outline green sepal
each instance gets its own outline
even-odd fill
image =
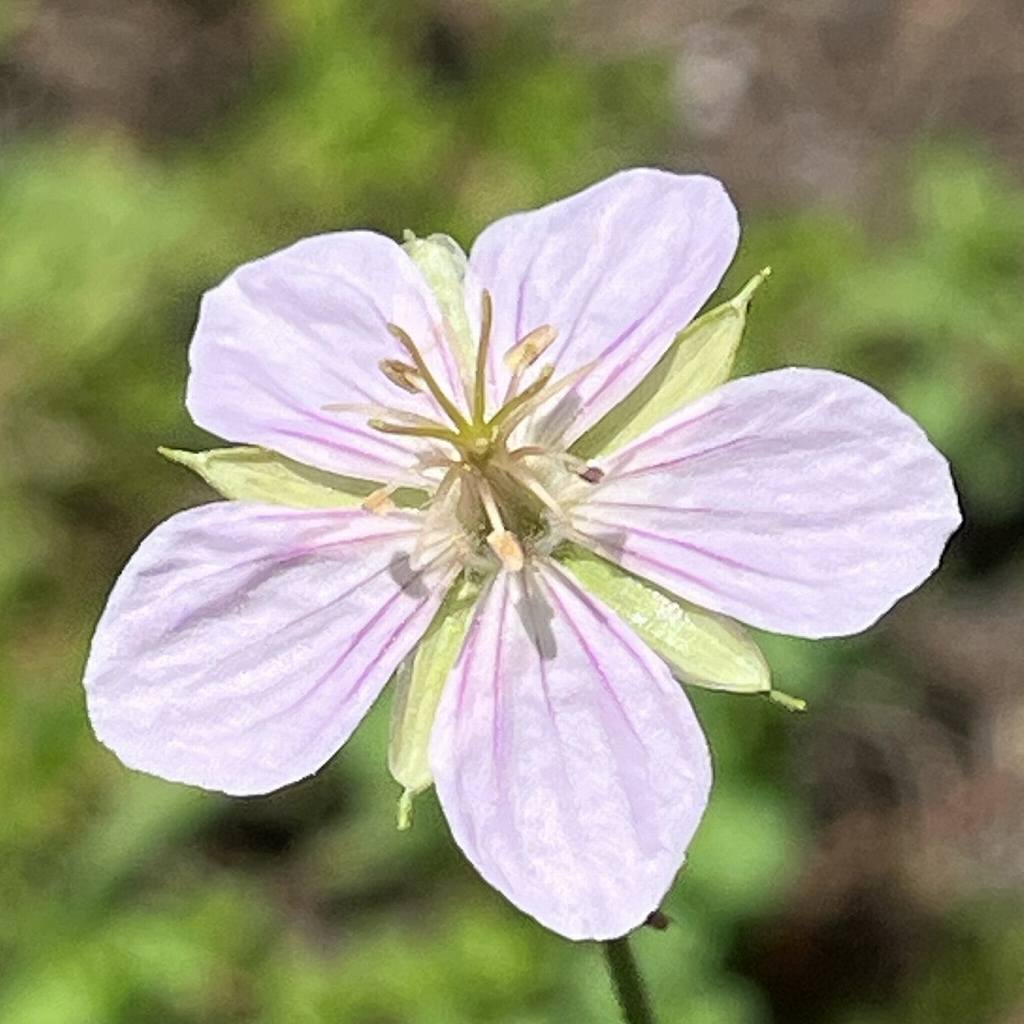
[[[260,447],[240,446],[197,452],[184,451],[161,447],[157,450],[166,458],[195,472],[223,497],[233,500],[276,504],[299,508],[355,507],[380,487],[379,483],[334,474],[302,464]],[[401,488],[390,496],[401,507],[419,507],[426,500],[426,494],[413,488]]]
[[[734,620],[691,604],[576,544],[570,542],[561,545],[554,557],[588,590],[621,616],[644,641],[669,664],[675,676],[682,682],[707,688],[738,693],[771,693],[771,678],[768,663],[748,631]]]
[[[807,702],[802,698],[793,696],[778,690],[772,689],[767,695],[770,700],[786,710],[797,713],[804,713],[807,709]]]
[[[434,294],[442,311],[449,336],[466,380],[471,380],[475,365],[476,340],[472,332],[465,304],[464,285],[469,260],[457,242],[447,234],[436,233],[420,239],[410,231],[406,231],[402,247],[417,266]]]
[[[730,376],[745,326],[747,313],[753,294],[770,274],[770,268],[766,268],[753,277],[735,297],[702,315],[678,334],[667,351],[636,388],[587,431],[572,445],[571,452],[582,459],[589,460],[610,453],[643,434],[666,417],[725,382]]]
[[[395,675],[388,756],[390,773],[403,788],[398,810],[398,828],[405,829],[411,825],[412,797],[433,785],[433,778],[429,762],[429,743],[437,708],[445,683],[461,652],[481,590],[481,583],[476,577],[463,573],[452,586],[426,632],[413,653],[403,661]]]

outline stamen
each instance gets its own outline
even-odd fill
[[[507,404],[517,392],[524,372],[531,365],[546,351],[557,337],[558,331],[549,325],[543,325],[530,332],[508,351],[504,357],[505,364],[512,373],[503,401]]]
[[[550,346],[556,339],[559,331],[550,325],[542,325],[531,331],[507,352],[504,357],[504,363],[509,370],[517,374],[534,363]]]
[[[492,531],[487,537],[488,544],[501,561],[505,569],[512,572],[521,571],[524,565],[524,555],[518,539],[515,534],[506,529],[489,483],[481,477],[474,478],[479,496]]]
[[[452,465],[452,460],[450,456],[445,454],[438,450],[434,450],[426,453],[419,458],[413,468],[419,471],[424,471],[434,469],[449,469]],[[430,477],[431,481],[436,483],[433,477]]]
[[[377,515],[384,516],[396,510],[396,506],[391,496],[398,488],[398,484],[390,484],[376,490],[366,497],[361,504],[363,509]]]
[[[513,412],[502,423],[498,439],[502,442],[507,439],[518,425],[528,416],[560,392],[572,388],[596,367],[598,360],[594,360],[561,378],[535,394],[527,394],[532,390],[532,386],[512,401],[517,405]],[[520,404],[518,400],[526,396],[530,399]],[[508,406],[498,414],[504,414]]]
[[[514,466],[506,463],[503,468],[516,482],[535,497],[551,512],[561,521],[567,522],[569,517],[564,508],[559,502],[541,482],[527,464],[521,463]]]
[[[438,485],[424,512],[423,525],[410,557],[411,568],[419,569],[430,562],[438,552],[447,550],[460,542],[460,531],[457,518],[457,508],[459,500],[462,474],[461,466],[448,464],[450,467]]]
[[[487,371],[491,331],[493,319],[493,306],[490,294],[486,289],[482,291],[481,304],[481,329],[477,352],[476,375],[474,383],[473,406],[473,421],[477,424],[485,423]]]
[[[569,518],[564,509],[560,504],[540,482],[531,473],[517,477],[525,488],[561,520],[565,521]]]
[[[550,454],[547,449],[539,445],[526,445],[513,450],[509,452],[507,458],[512,461],[516,461],[527,457],[536,456],[546,456]]]
[[[388,324],[388,329],[409,354],[413,361],[415,369],[432,395],[444,411],[460,431],[468,431],[469,425],[465,418],[440,387],[434,378],[415,344],[409,335],[401,328],[394,324]]]
[[[379,368],[389,381],[408,393],[416,394],[423,392],[423,381],[415,367],[393,359],[384,359],[379,364]]]
[[[396,826],[399,831],[405,831],[412,827],[413,819],[413,792],[406,787],[399,798],[397,808],[397,817]]]
[[[524,556],[518,540],[514,533],[503,530],[491,532],[487,539],[489,545],[498,557],[507,571],[518,572],[524,568]]]
[[[605,476],[604,471],[567,452],[551,452],[541,446],[529,446],[517,450],[510,454],[515,455],[521,451],[526,455],[540,454],[547,455],[559,462],[569,471],[589,483],[597,483]]]
[[[536,380],[522,392],[507,402],[491,420],[488,426],[499,427],[515,414],[518,409],[527,404],[544,390],[554,373],[555,367],[549,364],[541,370]]]
[[[429,534],[423,533],[414,546],[409,558],[409,567],[415,571],[421,571],[455,549],[460,540],[452,532],[435,531]]]
[[[354,403],[331,403],[321,407],[321,411],[344,413],[352,413],[386,422],[390,419],[409,425],[428,427],[433,429],[444,430],[448,429],[445,425],[422,415],[378,405]]]
[[[438,564],[456,557],[463,557],[458,548],[458,540],[450,535],[444,538],[434,541],[427,545],[414,550],[409,559],[409,568],[416,572],[423,572]]]
[[[504,530],[504,524],[492,490],[488,482],[477,475],[474,480],[478,494],[489,522],[493,530],[498,531]]]
[[[457,446],[462,442],[461,435],[438,424],[427,426],[396,424],[372,417],[367,423],[371,428],[383,433],[404,436],[427,437],[449,442]]]
[[[429,510],[433,511],[441,506],[442,502],[449,498],[456,486],[461,480],[464,467],[460,465],[451,465],[438,486],[430,502]]]

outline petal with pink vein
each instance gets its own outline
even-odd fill
[[[97,735],[129,766],[163,777],[237,795],[265,793],[314,773],[344,744],[398,664],[430,623],[453,573],[446,565],[415,574],[407,563],[418,525],[414,513],[397,513],[384,519],[358,509],[304,510],[230,502],[205,505],[173,516],[145,539],[117,581],[95,634],[85,674],[89,715]]]
[[[522,574],[501,573],[486,596],[440,703],[431,744],[431,761],[438,794],[456,840],[487,881],[542,924],[573,939],[617,937],[640,924],[657,907],[678,870],[704,810],[712,777],[706,742],[688,700],[667,669],[612,612],[580,590],[555,566],[540,564]]]
[[[651,169],[635,169],[619,173],[575,195],[538,209],[503,218],[484,230],[471,249],[466,301],[476,310],[477,296],[468,292],[482,286],[491,292],[495,309],[491,358],[492,401],[501,402],[509,378],[500,356],[531,330],[546,324],[558,329],[559,337],[543,357],[565,375],[597,359],[593,372],[543,414],[535,429],[571,442],[634,388],[711,295],[734,256],[739,233],[736,211],[721,184],[711,177],[678,175]]]
[[[578,529],[600,553],[690,601],[769,631],[808,637],[843,635],[863,630],[934,571],[948,539],[961,520],[948,463],[912,420],[871,387],[841,374],[811,369],[784,369],[732,381],[673,415],[602,464],[607,474],[575,518]]]
[[[444,419],[439,406],[425,394],[409,394],[388,381],[378,367],[385,358],[408,362],[409,356],[388,329],[389,322],[400,327],[417,343],[437,381],[456,402],[462,398],[462,385],[455,357],[447,344],[436,299],[412,260],[390,239],[365,231],[315,236],[239,268],[204,297],[190,353],[191,369],[187,397],[188,410],[199,425],[233,442],[259,445],[330,472],[381,481],[405,479],[423,444],[403,437],[385,436],[367,426],[368,412],[324,411],[327,405],[385,406],[435,419]]]

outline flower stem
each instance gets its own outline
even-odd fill
[[[634,956],[628,942],[628,937],[624,936],[617,939],[605,941],[603,945],[608,971],[626,1024],[654,1024],[654,1018]]]

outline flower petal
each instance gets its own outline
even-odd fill
[[[463,400],[457,362],[447,344],[437,301],[417,267],[395,242],[365,230],[316,236],[241,267],[204,296],[190,354],[192,368],[186,402],[197,424],[233,442],[261,445],[330,472],[382,481],[410,479],[408,470],[424,447],[422,441],[378,433],[366,425],[370,412],[325,411],[325,405],[382,406],[436,419],[444,416],[435,401],[425,394],[409,394],[388,381],[378,366],[384,358],[408,362],[408,355],[386,325],[398,324],[418,344],[433,374],[456,402]]]
[[[439,705],[430,755],[438,794],[456,840],[486,880],[548,928],[574,939],[614,937],[635,928],[657,907],[676,874],[705,807],[712,777],[706,742],[687,699],[662,662],[608,609],[579,590],[561,571],[550,565],[499,576],[488,592]]]
[[[470,251],[470,281],[490,290],[493,299],[492,400],[501,401],[509,376],[500,357],[528,332],[544,324],[556,328],[560,335],[544,357],[566,375],[597,359],[595,368],[547,413],[567,441],[572,441],[634,388],[713,292],[735,253],[739,231],[736,211],[719,181],[703,176],[684,176],[651,169],[632,169],[615,175],[567,199],[497,221],[481,234]],[[467,302],[474,308],[479,297],[467,292]]]
[[[117,582],[96,630],[85,675],[89,714],[97,736],[131,767],[170,779],[238,795],[267,792],[316,772],[347,739],[398,664],[428,625],[453,574],[445,565],[418,574],[409,570],[407,556],[418,530],[415,513],[396,513],[384,518],[355,509],[295,510],[230,502],[209,504],[176,515],[146,537]]]
[[[826,370],[784,369],[733,381],[692,404],[616,454],[604,467],[606,475],[587,503],[577,508],[576,527],[604,555],[686,599],[769,631],[811,637],[850,634],[866,629],[898,599],[922,583],[936,567],[947,540],[961,520],[948,464],[914,422],[869,385]]]

